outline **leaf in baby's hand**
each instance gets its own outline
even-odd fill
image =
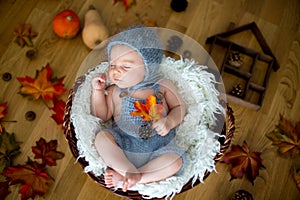
[[[155,121],[161,119],[163,117],[162,112],[163,114],[163,109],[162,104],[156,104],[152,106],[151,106],[149,110],[149,115],[152,121]]]
[[[64,153],[57,151],[56,152],[57,144],[57,140],[51,140],[48,144],[44,138],[40,138],[40,140],[36,142],[36,146],[32,147],[32,151],[35,155],[34,159],[42,159],[42,164],[50,166],[55,166],[56,164],[56,160],[61,159],[64,157]]]
[[[294,155],[298,155],[300,152],[300,122],[296,123],[295,125],[290,121],[285,118],[281,115],[280,114],[280,119],[279,123],[276,128],[276,129],[271,132],[266,134],[266,137],[269,138],[272,142],[272,144],[278,147],[278,152],[282,154],[284,154],[290,152]]]
[[[138,101],[135,101],[134,104],[136,111],[129,113],[133,116],[140,117],[142,117],[142,120],[147,121],[154,121],[162,118],[163,116],[163,108],[162,103],[157,104],[156,101],[156,97],[150,94],[146,100],[146,103],[144,104]]]
[[[21,198],[22,200],[26,200],[31,198],[34,199],[36,195],[43,196],[48,190],[50,184],[54,181],[52,177],[50,177],[46,170],[45,165],[42,165],[36,162],[29,159],[25,165],[20,165],[13,167],[9,167],[7,171],[6,169],[5,175],[10,181],[11,186],[12,185],[17,184],[22,184],[22,186],[19,192],[21,194]]]
[[[13,157],[14,157],[20,153],[20,147],[18,142],[16,142],[15,137],[13,133],[11,134],[6,132],[2,132],[4,133],[0,134],[0,174],[2,174],[10,165],[11,167]]]
[[[134,108],[137,110],[130,113],[133,116],[138,117],[142,117],[142,120],[146,121],[150,121],[151,119],[149,115],[149,111],[146,105],[140,102],[136,101],[135,103],[134,101]]]
[[[56,113],[51,115],[53,116],[51,116],[55,121],[58,125],[61,124],[63,124],[64,120],[63,119],[64,115],[64,111],[66,104],[63,100],[59,100],[56,98],[54,98],[53,101],[53,107],[50,109],[52,110]]]
[[[32,98],[37,99],[41,98],[45,100],[50,99],[48,100],[53,100],[54,97],[61,96],[66,90],[63,83],[64,77],[60,78],[52,78],[52,69],[48,63],[45,68],[44,66],[40,71],[37,71],[36,74],[35,79],[27,76],[23,77],[17,77],[17,80],[22,84],[20,90],[20,94],[27,96],[34,97]]]
[[[230,152],[225,153],[222,162],[232,165],[230,171],[231,176],[231,180],[237,178],[241,178],[245,175],[252,184],[255,179],[259,174],[259,169],[261,168],[265,168],[262,163],[262,159],[260,158],[261,152],[251,152],[245,140],[242,146],[242,147],[238,145],[232,145],[232,148]]]

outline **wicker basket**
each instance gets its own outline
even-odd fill
[[[72,105],[73,96],[76,92],[78,87],[84,80],[84,76],[77,79],[74,85],[73,89],[70,90],[68,98],[66,105],[64,116],[64,133],[67,140],[72,153],[76,159],[79,157],[79,151],[77,145],[77,140],[75,131],[73,125],[70,120],[70,113]],[[220,137],[221,148],[219,153],[214,158],[215,162],[218,162],[222,157],[222,156],[230,146],[232,137],[235,130],[235,121],[232,109],[227,105],[226,114],[227,112],[226,122],[222,131],[222,135],[226,137]],[[97,176],[91,172],[89,172],[88,175],[103,187],[119,196],[124,197],[131,199],[143,199],[141,193],[140,195],[137,191],[129,190],[126,192],[124,192],[120,189],[114,190],[105,186],[104,178],[103,175]],[[192,178],[188,183],[183,186],[181,193],[188,190],[192,188],[192,182]],[[83,168],[89,165],[87,161],[86,161],[84,157],[80,157],[77,161],[81,164]],[[201,182],[198,179],[193,185],[195,186]],[[207,172],[204,178],[208,177],[210,173]]]

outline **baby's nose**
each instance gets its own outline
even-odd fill
[[[119,66],[114,66],[113,70],[112,68],[114,74],[122,74],[123,72],[123,68]]]

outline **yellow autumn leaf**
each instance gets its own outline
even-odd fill
[[[46,66],[39,71],[38,70],[36,76],[37,77],[33,78],[27,76],[23,77],[17,77],[17,79],[22,85],[20,89],[20,92],[22,95],[34,97],[32,98],[37,99],[41,98],[46,100],[47,99],[53,100],[54,97],[63,95],[61,94],[66,91],[63,84],[64,77],[57,79],[58,78],[53,79],[51,76],[52,70],[48,63]]]
[[[136,110],[130,113],[133,116],[138,117],[142,117],[142,120],[147,121],[154,121],[162,118],[163,109],[162,104],[162,103],[157,104],[156,101],[156,97],[150,94],[146,100],[146,103],[144,104],[138,101],[136,101],[134,102],[134,106]]]

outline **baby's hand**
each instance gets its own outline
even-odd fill
[[[104,90],[106,86],[106,76],[103,72],[102,74],[99,74],[94,77],[92,81],[92,85],[93,89],[98,90]]]
[[[154,122],[153,121],[152,128],[156,130],[156,131],[159,135],[164,136],[168,134],[171,129],[169,124],[167,118],[163,118],[159,120],[158,120]]]

